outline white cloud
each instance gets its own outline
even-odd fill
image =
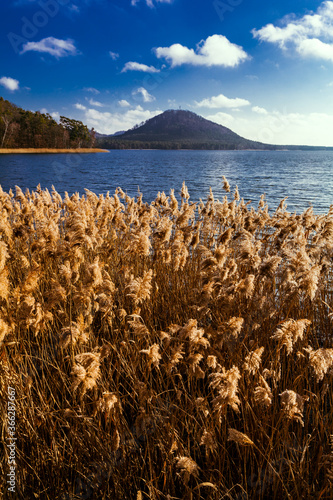
[[[94,88],[90,87],[86,88],[83,88],[83,90],[89,92],[93,93],[97,95],[98,94],[100,94],[100,91]]]
[[[297,20],[294,16],[289,16],[281,21],[282,27],[276,26],[270,23],[258,30],[254,29],[252,33],[254,37],[260,40],[278,45],[282,50],[287,50],[293,47],[299,55],[305,58],[311,57],[317,59],[322,59],[333,62],[333,1],[325,1],[319,7],[316,13],[307,14]]]
[[[15,91],[19,89],[19,81],[10,77],[1,77],[0,80],[0,85],[11,91]]]
[[[29,51],[34,51],[42,53],[47,53],[57,58],[64,57],[72,55],[77,55],[78,52],[75,46],[75,42],[72,39],[62,40],[52,37],[48,37],[43,39],[38,42],[28,42],[24,44],[22,49],[21,54],[25,53]]]
[[[76,109],[81,110],[86,110],[87,108],[83,105],[79,103],[77,103],[74,105]]]
[[[131,128],[135,125],[147,120],[161,113],[161,110],[150,111],[144,110],[140,105],[135,108],[122,113],[117,113],[103,112],[93,109],[86,109],[84,121],[89,128],[94,127],[99,133],[110,134],[123,130],[127,130]]]
[[[174,1],[172,0],[155,0],[155,3],[165,3],[170,4]],[[155,6],[153,0],[145,0],[147,5],[147,6],[151,7],[151,8]],[[136,6],[140,1],[141,0],[131,0],[131,4],[132,6]]]
[[[113,60],[117,60],[119,58],[119,54],[111,51],[109,51],[109,55]]]
[[[135,95],[141,94],[144,102],[151,102],[155,100],[155,97],[150,94],[149,93],[144,87],[140,87],[135,91],[132,92],[133,97]]]
[[[214,122],[224,126],[231,126],[235,120],[233,116],[227,113],[221,112],[215,113],[217,114],[205,116],[206,119]]]
[[[301,41],[297,49],[301,56],[306,57],[313,57],[317,59],[322,59],[327,60],[333,62],[333,44],[329,44],[325,43],[318,39],[307,39]]]
[[[229,98],[221,94],[220,95],[211,97],[212,98],[207,98],[199,102],[195,102],[197,107],[218,108],[237,108],[249,105],[251,104],[248,100],[240,98]]]
[[[118,101],[118,104],[122,107],[130,107],[130,103],[126,100],[123,99],[123,100]]]
[[[98,107],[104,107],[104,106],[101,102],[93,100],[94,99],[87,99],[86,97],[86,99],[89,103],[91,106]]]
[[[204,40],[197,45],[196,50],[188,48],[177,43],[169,47],[158,47],[155,51],[157,58],[164,58],[174,67],[186,64],[190,64],[196,66],[205,66],[209,67],[213,66],[236,67],[242,62],[249,58],[248,54],[239,46],[230,42],[224,35],[213,35]]]
[[[236,115],[232,116],[234,109],[230,113],[218,112],[214,114],[206,113],[199,113],[205,118],[221,125],[227,127],[244,138],[268,144],[291,145],[329,146],[333,147],[333,139],[332,135],[333,123],[333,113],[308,113],[304,112],[300,113],[289,112],[287,108],[281,110],[267,111],[267,114],[255,113],[249,108],[244,107]]]
[[[253,108],[252,106],[252,111],[258,114],[265,115],[269,114],[268,113],[266,109],[258,106],[254,106]]]
[[[158,73],[161,71],[153,66],[149,66],[145,64],[129,61],[131,62],[127,62],[122,70],[122,72],[133,71],[138,71],[150,73]]]
[[[45,114],[48,112],[46,108],[42,108],[40,111],[40,113]]]
[[[227,114],[223,113],[208,116],[204,115],[207,119],[231,128],[236,133],[245,138],[269,144],[291,145],[333,146],[333,140],[331,132],[333,128],[333,114],[325,113],[296,113],[290,112],[286,109],[282,111],[275,110],[266,114],[258,114],[244,108],[239,116],[233,118]]]

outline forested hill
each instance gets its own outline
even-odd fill
[[[150,119],[146,122],[120,135],[114,136],[102,137],[98,138],[98,143],[99,147],[114,148],[137,148],[184,149],[274,149],[277,147],[249,140],[238,135],[228,128],[208,120],[192,112],[183,110],[169,110]]]
[[[90,148],[95,146],[95,134],[94,129],[90,131],[82,122],[61,116],[59,123],[48,114],[37,112],[26,111],[9,102],[0,97],[0,148],[53,148],[57,149]]]
[[[246,139],[238,135],[228,128],[206,119],[192,112],[184,110],[168,110],[123,133],[118,133],[111,136],[97,136],[97,143],[98,147],[110,149],[191,149],[214,150],[332,150],[332,147],[283,145],[272,145]]]

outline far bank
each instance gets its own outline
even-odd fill
[[[0,154],[30,154],[28,153],[35,154],[57,154],[64,153],[68,154],[89,153],[105,153],[110,152],[106,149],[92,148],[86,148],[66,149],[62,149],[40,148],[19,148],[15,149],[15,148],[10,149],[6,148],[0,148]]]

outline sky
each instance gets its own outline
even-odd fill
[[[100,133],[109,134],[128,129],[168,109],[186,109],[227,127],[246,138],[272,144],[333,146],[333,1],[283,0],[272,2],[251,0],[7,0],[0,3],[0,96],[25,109],[49,113],[56,119],[65,116],[79,120]]]

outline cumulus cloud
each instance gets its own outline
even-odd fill
[[[292,48],[300,55],[305,58],[310,58],[321,59],[333,62],[333,1],[324,1],[318,8],[316,13],[307,14],[297,20],[294,16],[288,16],[281,21],[281,26],[275,26],[270,23],[258,30],[254,29],[252,33],[254,37],[262,41],[272,43],[278,45],[281,49],[286,50]]]
[[[0,85],[11,91],[15,91],[19,89],[19,81],[10,77],[1,77],[0,80]]]
[[[258,114],[265,115],[269,114],[268,113],[266,109],[258,106],[254,106],[253,108],[252,106],[252,111]]]
[[[119,54],[111,51],[109,51],[109,55],[113,60],[117,60],[119,58]]]
[[[144,102],[151,102],[155,100],[155,97],[150,94],[149,93],[144,87],[141,87],[136,90],[132,92],[133,97],[134,96],[140,94],[141,94],[142,97]]]
[[[224,126],[228,126],[232,125],[235,120],[233,116],[227,113],[222,112],[218,112],[213,115],[208,115],[204,117],[209,120]]]
[[[86,99],[89,103],[91,106],[98,107],[104,107],[104,106],[101,102],[93,100],[94,99],[87,99],[86,97]]]
[[[329,44],[325,43],[318,39],[307,39],[301,41],[297,49],[301,56],[306,57],[312,57],[318,59],[322,59],[333,62],[333,43]]]
[[[269,144],[292,145],[333,146],[332,134],[333,124],[333,113],[297,113],[289,112],[287,108],[280,110],[267,111],[267,114],[257,113],[253,113],[251,109],[243,108],[236,116],[232,116],[232,112],[228,113],[218,112],[214,114],[201,114],[207,119],[227,127],[236,133],[245,138]]]
[[[153,66],[149,66],[145,64],[129,61],[131,62],[127,62],[122,70],[122,72],[133,71],[138,71],[150,73],[158,73],[161,71]]]
[[[130,107],[130,103],[126,100],[122,99],[124,100],[119,100],[118,103],[121,107]]]
[[[229,98],[220,93],[220,95],[209,98],[204,99],[199,102],[195,102],[197,107],[216,108],[237,108],[249,105],[251,104],[248,100],[240,98]]]
[[[159,47],[155,49],[156,57],[165,59],[174,67],[186,64],[190,64],[196,66],[205,66],[209,67],[213,66],[236,67],[242,62],[249,58],[248,54],[244,51],[242,47],[232,43],[224,35],[213,35],[203,40],[196,46],[196,50],[184,46],[178,43],[174,44],[169,47]]]
[[[28,42],[24,44],[22,49],[21,54],[32,51],[43,53],[47,53],[57,58],[69,56],[73,56],[79,54],[75,46],[75,42],[71,39],[63,40],[52,37],[48,37],[43,39],[38,42]]]
[[[333,113],[294,113],[290,112],[286,109],[282,111],[275,110],[266,114],[259,114],[245,111],[245,108],[242,113],[238,113],[238,116],[234,119],[223,113],[208,116],[204,115],[207,119],[228,127],[241,136],[248,139],[270,144],[293,145],[332,146]]]
[[[80,110],[86,110],[87,108],[83,105],[79,103],[77,103],[73,106],[77,109]]]
[[[147,120],[161,113],[161,110],[149,111],[144,109],[140,106],[122,113],[116,113],[104,112],[94,109],[86,109],[85,114],[84,121],[87,125],[90,128],[94,127],[99,133],[110,134],[123,130],[127,130],[131,128],[135,125]]]

